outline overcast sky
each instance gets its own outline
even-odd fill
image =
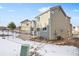
[[[15,4],[11,3],[8,4],[7,3],[1,4],[0,5],[0,26],[3,26],[1,25],[6,26],[9,24],[7,23],[14,22],[15,22],[16,25],[19,26],[21,21],[25,20],[26,19],[32,20],[34,17],[45,11],[51,7],[57,6],[58,5],[62,6],[62,7],[67,15],[71,17],[71,21],[72,25],[79,26],[79,4],[75,3],[73,3],[67,4],[69,3],[65,4],[67,3],[63,4],[59,3],[60,4],[54,3],[56,4],[52,3],[35,3],[29,4],[31,3],[24,3],[26,4],[22,3],[24,4],[20,3]]]

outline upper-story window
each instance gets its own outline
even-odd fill
[[[37,17],[37,20],[40,20],[40,17]]]
[[[28,26],[30,24],[25,24]]]

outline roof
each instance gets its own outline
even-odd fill
[[[32,20],[32,22],[36,23],[36,20]]]
[[[42,13],[35,17],[36,18],[44,14],[49,11],[50,11],[49,8],[48,10]]]
[[[70,19],[72,18],[68,16],[67,16],[66,17]]]
[[[52,10],[56,10],[54,9],[59,8],[62,12],[64,15],[65,16],[69,18],[71,17],[68,17],[61,6],[54,6],[56,7],[52,7],[50,8],[46,11],[42,13],[35,17],[36,18],[44,14],[52,9]]]
[[[20,23],[29,22],[31,21],[27,19],[26,19],[24,20]]]

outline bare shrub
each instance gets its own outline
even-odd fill
[[[65,39],[63,37],[59,36],[55,37],[58,39],[56,40],[60,40]]]

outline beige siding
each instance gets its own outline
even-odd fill
[[[40,16],[40,21],[39,22],[43,28],[44,27],[47,26],[49,21],[50,16],[50,12],[48,12]]]
[[[72,27],[70,23],[70,18],[68,17],[67,16],[64,12],[61,7],[55,7],[57,8],[53,7],[55,8],[51,8],[46,12],[38,16],[36,22],[36,28],[40,28],[40,31],[37,31],[37,35],[40,36],[50,39],[56,39],[57,36],[60,36],[64,38],[70,37],[72,34]],[[44,31],[42,30],[45,26],[47,28],[48,29]]]
[[[37,17],[37,28],[40,28],[40,33],[39,31],[37,35],[40,36],[41,36],[45,38],[48,38],[48,31],[49,33],[48,29],[49,21],[50,15],[50,11],[49,11],[45,13],[44,14],[39,16],[40,18],[39,20]],[[44,27],[48,28],[46,30],[43,30]]]
[[[26,33],[30,33],[31,29],[31,22],[25,22],[21,24],[21,31],[25,31]]]
[[[51,19],[50,17],[51,21],[51,29],[52,27],[51,31],[52,29],[51,34],[52,36],[51,37],[53,38],[53,35],[54,37],[56,32],[57,36],[62,36],[64,38],[68,37],[68,29],[70,25],[70,23],[67,19],[65,15],[64,15],[60,9],[57,10],[55,10],[53,15],[52,13],[51,15]]]
[[[70,23],[70,18],[67,18],[67,24],[66,22],[67,26],[67,32],[69,37],[72,36],[72,25]]]
[[[36,19],[37,21],[36,20],[37,24],[37,28],[38,27],[42,28],[48,25],[50,16],[50,11],[45,13],[44,14],[37,17]],[[37,18],[41,17],[40,18],[40,19]]]

